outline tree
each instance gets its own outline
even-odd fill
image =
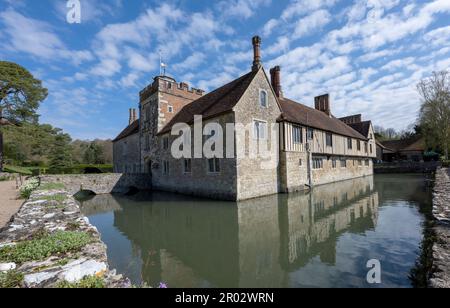
[[[90,144],[87,148],[84,154],[84,161],[88,164],[104,164],[105,162],[103,149],[100,144],[99,144],[95,141],[90,143]]]
[[[71,148],[70,144],[71,140],[70,136],[67,134],[63,134],[61,131],[55,138],[54,144],[50,154],[49,168],[55,171],[59,171],[63,168],[69,167],[72,165],[71,154]]]
[[[429,146],[438,148],[442,150],[447,160],[449,159],[450,135],[450,72],[446,71],[442,71],[438,72],[433,72],[431,77],[423,80],[417,86],[419,92],[422,98],[422,104],[419,118],[421,126]]]
[[[34,78],[32,74],[24,68],[17,64],[9,62],[0,61],[0,146],[0,171],[3,171],[3,132],[2,127],[10,123],[37,122],[38,116],[36,112],[41,102],[47,97],[48,93],[47,89],[43,87],[41,81]]]

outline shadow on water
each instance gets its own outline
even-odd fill
[[[141,192],[130,196],[100,195],[82,202],[82,211],[99,230],[107,246],[111,266],[132,279],[137,284],[144,282],[153,286],[165,281],[172,287],[306,287],[315,286],[326,287],[369,286],[366,281],[366,262],[374,257],[383,260],[383,286],[410,286],[408,274],[418,256],[417,248],[420,243],[421,230],[416,230],[424,219],[413,205],[427,198],[410,190],[396,194],[390,190],[395,189],[397,179],[392,180],[380,178],[367,177],[318,187],[310,193],[271,196],[237,203],[216,201],[160,192]],[[401,215],[412,224],[402,222],[401,228],[396,220],[396,215]],[[410,200],[398,205],[398,200]]]

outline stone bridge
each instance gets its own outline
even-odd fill
[[[152,188],[150,175],[146,174],[87,174],[85,175],[46,175],[40,176],[41,184],[50,183],[60,183],[64,184],[67,191],[73,195],[81,191],[91,191],[99,195],[113,193],[127,193],[130,189],[147,190]]]

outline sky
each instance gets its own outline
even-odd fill
[[[313,107],[314,96],[330,93],[332,113],[338,117],[361,113],[366,120],[372,120],[375,125],[403,130],[415,122],[420,108],[420,98],[415,85],[436,70],[450,69],[450,0],[411,1],[393,0],[315,0],[168,0],[164,1],[80,0],[81,7],[80,24],[68,22],[68,0],[0,0],[0,60],[16,62],[31,71],[49,90],[49,95],[39,109],[40,121],[62,128],[76,139],[114,138],[128,123],[128,108],[138,108],[138,93],[159,74],[159,52],[167,65],[167,74],[194,87],[210,91],[250,71],[252,63],[251,38],[256,34],[262,36],[262,58],[267,74],[271,67],[280,64],[284,96]]]

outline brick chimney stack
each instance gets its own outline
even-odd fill
[[[259,36],[255,36],[252,40],[254,55],[254,59],[253,63],[252,70],[253,71],[259,70],[261,67],[261,39]]]
[[[330,107],[329,94],[325,94],[317,97],[315,97],[315,109],[321,111],[325,113],[329,116],[331,116],[331,111]]]
[[[281,98],[283,97],[282,93],[281,78],[281,70],[280,66],[276,66],[270,70],[271,79],[271,83],[277,97]]]

